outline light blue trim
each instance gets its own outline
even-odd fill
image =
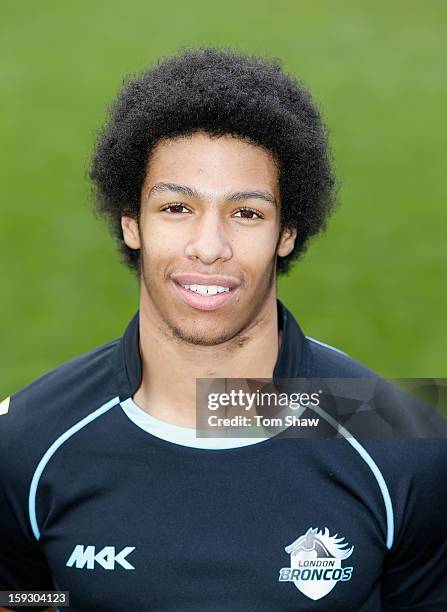
[[[262,443],[271,436],[261,427],[245,428],[254,435],[259,434],[255,437],[231,437],[231,428],[226,430],[227,437],[197,437],[197,432],[196,428],[180,426],[155,418],[136,404],[131,397],[121,402],[121,407],[128,418],[140,428],[154,436],[164,440],[178,445],[209,450],[218,450],[238,448],[254,444]],[[236,427],[235,430],[240,432],[240,428]]]
[[[36,498],[37,490],[40,478],[46,466],[51,458],[61,445],[72,436],[85,426],[100,416],[119,403],[119,397],[115,397],[90,414],[74,425],[53,442],[41,459],[34,473],[30,487],[28,505],[29,517],[33,533],[36,539],[40,540],[40,533],[36,516]]]
[[[313,342],[322,346],[330,349],[343,355],[347,355],[348,354],[332,346],[321,341],[315,339],[309,336],[306,336],[307,339]]]
[[[319,406],[311,406],[311,409],[318,414],[340,433],[346,440],[359,454],[371,470],[378,484],[384,501],[386,516],[387,530],[386,545],[389,550],[392,547],[394,539],[394,515],[392,502],[387,485],[379,468],[365,448],[359,443],[345,427],[336,421],[332,416],[327,413]]]

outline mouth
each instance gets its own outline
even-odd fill
[[[199,277],[191,275],[180,275],[177,277],[172,277],[173,284],[179,296],[185,303],[191,307],[199,310],[208,311],[217,310],[230,302],[233,298],[240,284],[233,279],[221,277]]]

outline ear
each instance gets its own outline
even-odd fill
[[[123,233],[124,243],[130,248],[135,250],[141,248],[141,244],[137,220],[131,216],[127,216],[123,215],[121,218],[121,225]]]
[[[294,247],[297,234],[296,228],[285,228],[282,232],[280,239],[278,244],[277,255],[281,257],[285,257],[291,253]]]

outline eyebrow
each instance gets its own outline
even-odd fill
[[[178,193],[187,197],[198,199],[205,199],[205,194],[195,189],[188,186],[175,183],[165,182],[158,182],[150,190],[147,197],[149,197],[154,193],[160,193],[173,192]],[[276,201],[273,195],[269,191],[259,190],[252,191],[242,191],[230,192],[224,195],[224,200],[233,202],[253,199],[261,199],[271,204],[276,207]]]

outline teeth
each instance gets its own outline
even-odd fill
[[[214,285],[182,285],[186,288],[202,295],[215,295],[219,293],[228,292],[230,289],[226,287]]]

